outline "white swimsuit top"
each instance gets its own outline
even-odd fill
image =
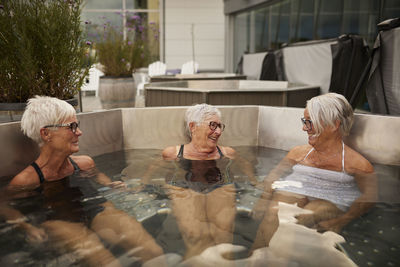
[[[327,200],[335,204],[339,208],[346,211],[361,194],[353,176],[346,173],[344,165],[344,144],[342,141],[342,171],[335,171],[318,168],[304,165],[299,163],[293,166],[293,172],[286,177],[274,183],[273,186],[276,190],[291,192],[315,198]],[[306,155],[303,160],[304,161],[314,149],[313,147]]]

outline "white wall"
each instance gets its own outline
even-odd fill
[[[168,69],[180,69],[182,64],[192,59],[192,37],[191,32],[192,24],[194,24],[195,55],[195,59],[199,64],[200,71],[205,70],[218,70],[223,71],[224,67],[224,25],[223,0],[165,0],[165,59]]]

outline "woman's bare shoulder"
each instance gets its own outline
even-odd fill
[[[180,147],[178,146],[169,146],[162,151],[162,155],[163,159],[168,160],[173,160],[177,158],[177,147]]]
[[[83,171],[91,169],[95,167],[95,163],[93,159],[89,156],[85,155],[81,155],[79,156],[71,156],[72,160],[76,162],[81,170],[83,170]]]
[[[363,156],[358,152],[351,148],[346,145],[345,148],[345,166],[346,170],[350,173],[373,173],[374,169],[371,163]]]
[[[291,149],[286,156],[287,159],[292,160],[298,162],[302,160],[303,160],[306,155],[312,148],[310,145],[306,144],[304,145],[296,146]]]
[[[218,146],[223,154],[227,157],[233,159],[236,157],[236,153],[235,149],[231,148],[232,147],[222,146]]]
[[[11,180],[9,184],[9,187],[23,187],[39,185],[40,184],[39,177],[35,170],[32,166],[28,166]]]

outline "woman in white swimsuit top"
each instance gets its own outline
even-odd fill
[[[297,217],[299,223],[322,230],[330,230],[339,232],[344,225],[366,212],[373,204],[376,199],[376,182],[373,167],[363,156],[344,144],[343,137],[349,134],[353,121],[353,110],[346,98],[341,95],[333,93],[329,93],[315,97],[308,101],[302,120],[303,124],[303,129],[308,135],[308,144],[294,147],[269,175],[265,182],[265,196],[274,189],[273,198],[278,201],[283,201],[291,203],[297,203],[299,207],[312,210],[314,214],[303,214]],[[283,174],[292,171],[288,176]]]

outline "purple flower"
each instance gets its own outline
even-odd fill
[[[140,20],[141,19],[140,16],[136,15],[131,16],[131,19],[136,20]]]
[[[132,42],[130,41],[128,41],[128,45],[132,45]]]
[[[149,22],[150,25],[154,25],[156,23],[154,22]]]
[[[138,29],[139,27],[139,32],[141,32],[145,29],[144,28],[142,25],[139,25]]]
[[[4,9],[4,5],[0,5],[0,9]]]
[[[88,41],[86,41],[86,44],[90,46],[91,44],[92,46],[92,42]]]
[[[122,57],[121,62],[125,62],[125,59],[123,58]]]
[[[91,24],[91,21],[85,21],[85,24]]]

